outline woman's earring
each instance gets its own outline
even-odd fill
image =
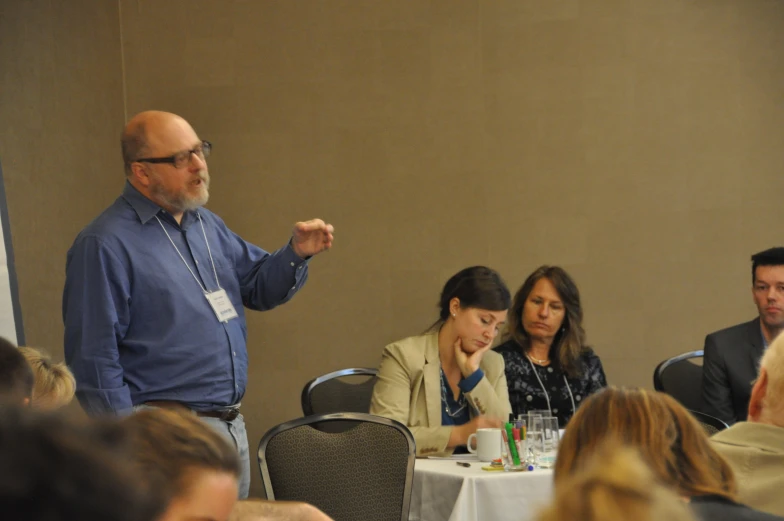
[[[452,316],[452,317],[456,317],[456,315],[453,311]]]

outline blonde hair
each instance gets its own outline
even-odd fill
[[[19,349],[31,367],[34,375],[34,382],[31,405],[39,409],[52,410],[62,407],[71,402],[74,396],[76,384],[73,374],[64,363],[53,363],[48,355],[34,348],[28,347],[20,347]]]
[[[760,370],[765,369],[767,376],[767,386],[765,395],[762,402],[761,420],[771,424],[782,425],[781,417],[784,419],[784,335],[778,335],[765,351],[760,363]]]
[[[716,495],[734,501],[738,492],[734,475],[728,463],[711,445],[705,431],[685,408],[667,394],[641,389],[627,389],[610,387],[602,390],[585,400],[571,421],[560,444],[554,472],[555,485],[584,466],[592,454],[606,440],[611,439],[636,449],[659,481],[686,497]]]
[[[571,521],[577,519],[584,521],[624,521],[630,519],[637,521],[694,521],[694,517],[686,503],[671,490],[666,488],[657,481],[652,471],[645,465],[637,452],[632,449],[605,442],[591,458],[586,467],[558,483],[553,503],[538,516],[538,521]]]

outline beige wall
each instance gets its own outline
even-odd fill
[[[120,130],[124,120],[119,18],[117,2],[86,0],[67,0],[41,1],[3,0],[0,4],[0,159],[2,163],[27,345],[47,347],[61,359],[63,342],[61,304],[66,252],[78,231],[116,197],[123,175],[118,152]]]
[[[122,179],[116,136],[122,124],[123,101],[129,115],[149,107],[179,112],[214,146],[212,208],[238,233],[270,250],[285,243],[293,222],[319,215],[337,226],[335,250],[312,261],[310,282],[292,302],[274,311],[249,316],[250,385],[243,403],[252,447],[268,427],[300,415],[299,391],[306,380],[339,367],[376,365],[383,344],[420,331],[435,319],[437,294],[447,277],[466,265],[482,263],[499,269],[514,291],[529,272],[542,263],[560,263],[575,276],[583,295],[589,339],[603,359],[611,383],[650,386],[653,366],[668,355],[701,347],[706,332],[751,318],[749,254],[781,242],[784,130],[784,3],[773,0],[562,0],[300,1],[122,0],[117,4],[84,0],[67,9],[32,10],[29,2],[14,1],[12,10],[32,19],[28,30],[3,17],[0,71],[13,66],[0,80],[0,153],[5,171],[28,340],[60,349],[59,303],[65,253],[75,233],[120,192]],[[253,492],[261,492],[255,470]]]

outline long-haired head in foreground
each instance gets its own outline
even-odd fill
[[[107,423],[90,421],[78,422],[58,414],[39,412],[26,407],[1,406],[0,411],[0,517],[17,521],[106,521],[149,521],[157,518],[163,507],[162,499],[156,494],[141,488],[142,480],[132,466],[127,452],[125,434],[117,422]]]
[[[661,485],[652,472],[643,462],[635,450],[612,443],[604,443],[583,468],[565,479],[558,488],[552,505],[540,514],[538,521],[616,521],[623,520],[646,521],[695,521],[690,509],[673,491]]]
[[[685,408],[672,398],[662,393],[640,389],[626,389],[609,387],[591,396],[584,402],[570,422],[559,448],[555,469],[555,483],[558,488],[561,482],[585,465],[590,456],[609,438],[636,449],[658,479],[684,496],[718,495],[735,501],[737,489],[734,476],[728,464],[711,446],[703,429]]]
[[[121,421],[128,431],[131,442],[131,452],[138,467],[148,484],[161,492],[169,501],[184,494],[198,471],[211,471],[228,474],[237,479],[240,473],[240,461],[236,450],[224,437],[202,421],[194,413],[171,410],[150,408],[139,411]]]
[[[32,406],[40,409],[53,410],[64,406],[71,402],[75,393],[75,378],[67,366],[63,363],[53,363],[49,356],[36,349],[29,347],[20,347],[19,351],[25,358],[32,369],[34,377],[32,396]]]

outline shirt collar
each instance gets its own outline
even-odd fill
[[[173,223],[175,222],[173,218],[169,213],[139,191],[127,180],[121,197],[134,209],[143,225],[160,213]],[[189,211],[184,213],[180,226],[183,229],[187,229],[196,217],[196,212]]]
[[[137,214],[141,222],[145,224],[157,214],[162,211],[162,208],[141,193],[127,180],[122,195],[122,196],[134,210]]]

